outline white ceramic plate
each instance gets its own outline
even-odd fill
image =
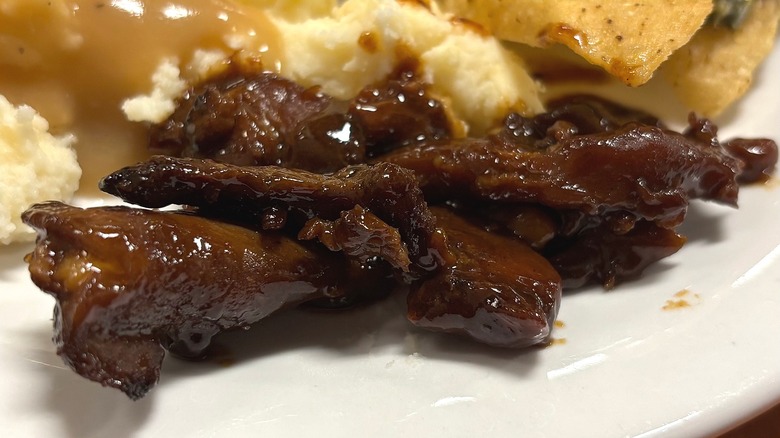
[[[558,318],[566,325],[555,330],[556,345],[519,352],[499,351],[441,335],[417,331],[405,323],[403,297],[345,313],[294,311],[262,322],[248,332],[234,333],[221,341],[227,353],[222,362],[192,363],[167,358],[159,385],[143,400],[133,403],[122,394],[83,379],[62,365],[50,340],[53,299],[37,290],[29,281],[22,258],[30,246],[0,248],[0,424],[5,437],[212,437],[271,436],[275,437],[410,436],[614,437],[631,436],[694,437],[715,433],[780,401],[780,225],[780,189],[777,182],[742,190],[739,211],[696,203],[683,230],[690,242],[680,252],[656,265],[641,279],[606,293],[597,287],[566,295]],[[776,50],[757,78],[757,86],[736,109],[720,120],[722,139],[735,135],[780,137],[780,87],[770,79],[780,77],[780,51]],[[684,300],[690,306],[663,311],[670,300]]]

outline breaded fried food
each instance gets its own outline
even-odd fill
[[[443,10],[476,22],[484,26],[500,39],[527,44],[536,47],[545,47],[558,43],[564,45],[593,64],[601,67],[628,85],[637,86],[647,82],[659,66],[673,53],[688,42],[705,21],[713,8],[712,0],[607,1],[603,0],[555,1],[537,0],[438,0]]]
[[[727,26],[706,26],[699,30],[690,42],[672,55],[662,69],[663,75],[686,106],[706,116],[714,116],[721,112],[745,93],[751,84],[755,70],[772,49],[780,18],[780,0],[758,0],[753,2],[742,22],[734,28]]]

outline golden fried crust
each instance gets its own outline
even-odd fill
[[[756,1],[742,25],[736,30],[726,27],[703,27],[689,43],[673,54],[662,69],[664,77],[672,86],[685,105],[706,116],[715,116],[746,92],[752,81],[754,71],[771,50],[774,43],[780,16],[780,0],[761,0]]]
[[[712,0],[664,0],[642,1],[590,0],[571,1],[527,0],[439,0],[442,9],[477,22],[488,28],[499,38],[541,47],[557,43],[563,44],[591,63],[601,67],[627,84],[633,86],[641,85],[651,78],[655,70],[676,50],[688,42],[703,23],[712,9]]]

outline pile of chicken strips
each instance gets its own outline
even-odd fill
[[[530,117],[511,112],[489,136],[456,139],[444,105],[432,96],[411,62],[402,62],[391,76],[344,102],[262,70],[236,66],[185,91],[172,117],[150,128],[151,159],[106,175],[99,188],[136,207],[118,206],[83,209],[56,202],[36,204],[24,213],[24,221],[38,231],[37,245],[27,259],[34,284],[56,298],[55,339],[60,356],[80,375],[140,399],[157,383],[166,351],[187,358],[204,358],[215,334],[249,326],[276,312],[302,305],[339,309],[374,302],[390,294],[407,294],[407,320],[416,327],[463,336],[497,347],[521,348],[546,342],[550,337],[564,290],[594,283],[610,288],[641,273],[649,265],[680,250],[686,239],[677,232],[692,198],[736,206],[740,184],[765,179],[777,162],[777,144],[765,139],[718,140],[715,124],[692,115],[684,132],[671,132],[651,115],[587,95],[576,95],[549,102],[545,113]]]

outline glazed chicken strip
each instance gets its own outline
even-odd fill
[[[55,339],[59,354],[78,374],[107,386],[118,388],[134,399],[142,397],[158,380],[165,349],[191,358],[202,355],[215,334],[228,329],[247,326],[283,308],[313,299],[339,297],[364,287],[385,288],[388,282],[368,272],[351,270],[343,257],[333,257],[329,251],[306,245],[275,232],[257,232],[240,226],[187,214],[115,207],[82,209],[55,202],[32,206],[22,218],[39,232],[37,245],[28,258],[31,276],[36,285],[56,298],[55,319]]]
[[[426,195],[435,198],[445,198],[453,194],[503,203],[532,202],[563,210],[578,210],[591,215],[601,215],[612,212],[631,213],[635,218],[651,221],[665,228],[672,228],[683,220],[690,198],[701,198],[735,206],[738,190],[736,179],[741,164],[725,152],[716,141],[707,142],[653,126],[630,123],[610,132],[582,135],[577,135],[573,125],[561,123],[552,127],[557,142],[544,149],[532,150],[519,143],[511,143],[499,136],[409,147],[382,156],[381,160],[414,170]]]
[[[486,344],[501,347],[519,348],[544,342],[550,336],[561,298],[561,279],[553,267],[526,243],[513,237],[491,233],[466,221],[447,209],[434,206],[433,211],[439,225],[444,230],[454,261],[412,290],[408,296],[408,319],[417,326],[432,330],[464,335]]]
[[[238,165],[282,165],[286,167],[303,168],[316,172],[335,171],[347,165],[363,162],[365,153],[361,132],[351,125],[346,114],[346,103],[335,100],[313,89],[308,89],[272,73],[262,72],[240,76],[230,68],[227,72],[188,90],[179,100],[175,113],[162,123],[153,126],[150,133],[151,151],[177,156],[207,158]]]
[[[282,209],[303,215],[307,219],[318,218],[331,221],[339,219],[342,212],[361,206],[398,230],[408,250],[411,261],[422,272],[432,271],[442,264],[445,251],[440,235],[413,173],[396,165],[384,163],[371,166],[364,165],[348,167],[330,176],[272,166],[242,167],[204,160],[164,157],[160,156],[140,164],[122,169],[104,178],[100,188],[133,204],[154,208],[175,204],[187,205],[239,216],[253,216],[268,208]]]
[[[175,113],[162,123],[152,126],[150,134],[150,149],[156,153],[175,156],[205,158],[236,165],[275,165],[321,173],[337,171],[345,166],[364,162],[367,156],[373,156],[397,146],[450,137],[451,123],[442,103],[432,98],[426,85],[415,79],[416,62],[402,62],[393,78],[365,88],[350,101],[336,99],[323,93],[317,88],[306,88],[273,73],[259,71],[242,72],[240,63],[232,63],[226,72],[189,89],[179,100]]]

